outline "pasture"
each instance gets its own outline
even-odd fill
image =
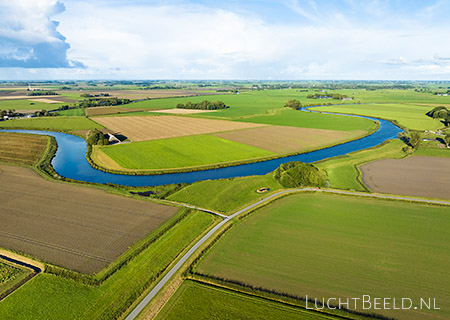
[[[363,181],[370,189],[376,192],[436,198],[441,198],[450,199],[450,158],[440,157],[428,157],[415,156],[405,159],[396,160],[392,159],[387,159],[370,162],[360,167],[363,174]]]
[[[0,139],[1,143],[0,154],[0,162],[24,165],[31,166],[35,165],[42,156],[46,149],[49,137],[44,136],[32,135],[17,133],[0,132]]]
[[[0,300],[12,290],[29,276],[32,274],[32,270],[13,264],[5,260],[0,259]]]
[[[95,153],[104,153],[123,168],[132,169],[164,169],[190,167],[222,163],[271,156],[275,154],[267,150],[209,135],[193,135],[167,139],[143,141],[109,146],[104,146],[97,149]],[[92,158],[101,161],[102,157],[94,154]],[[107,165],[108,161],[102,161]]]
[[[316,149],[352,139],[362,136],[366,132],[361,130],[347,131],[343,131],[320,129],[315,129],[281,126],[268,126],[259,128],[231,131],[214,134],[215,136],[256,147],[268,150],[278,154],[283,154],[299,152]]]
[[[95,117],[94,120],[98,123],[112,130],[125,136],[134,141],[138,141],[169,138],[183,136],[241,129],[257,127],[262,125],[250,123],[245,123],[229,121],[194,118],[171,116],[159,116],[137,117]]]
[[[343,113],[347,113],[377,117],[386,119],[395,120],[401,125],[414,130],[435,130],[444,127],[444,124],[438,119],[433,119],[425,115],[433,107],[420,105],[402,104],[370,104],[366,105],[348,105],[319,107],[312,109],[318,111],[322,111]]]
[[[284,319],[288,320],[293,319],[333,319],[333,317],[325,316],[302,309],[288,306],[283,304],[222,289],[201,284],[189,280],[183,282],[175,293],[158,314],[155,319],[159,320],[168,319],[218,319]]]
[[[71,109],[58,111],[58,116],[85,116],[85,109],[83,108],[77,108],[75,109]]]
[[[62,183],[55,183],[44,179],[30,169],[0,165],[0,185],[9,187],[0,189],[0,197],[4,199],[2,203],[0,233],[0,247],[25,253],[39,258],[47,262],[84,273],[95,273],[107,266],[128,249],[131,245],[159,227],[176,213],[176,208],[146,201],[135,200],[107,193],[101,190]]]
[[[154,241],[139,254],[98,286],[87,286],[73,280],[45,273],[38,276],[16,291],[0,303],[0,314],[7,319],[24,320],[35,319],[37,314],[42,319],[52,320],[69,319],[118,319],[141,293],[154,284],[163,271],[176,259],[183,250],[207,228],[213,223],[214,217],[208,213],[200,212],[191,212],[168,231],[163,234]]]
[[[30,118],[9,120],[0,122],[0,128],[9,129],[7,128],[26,129],[49,130],[65,131],[82,130],[87,130],[96,128],[100,129],[104,127],[87,118],[83,117],[66,117],[62,116],[60,117],[48,117]]]
[[[323,298],[334,297],[351,298],[369,294],[373,297],[409,297],[416,302],[421,298],[435,297],[440,310],[375,310],[383,315],[403,319],[447,319],[450,312],[448,286],[450,275],[447,271],[450,260],[450,223],[448,207],[405,202],[332,195],[313,193],[287,196],[258,210],[231,228],[203,257],[194,272],[237,281],[259,287],[300,296]]]
[[[68,103],[56,101],[52,101],[52,104],[45,101],[46,100],[40,101],[43,99],[37,99],[33,97],[28,97],[28,99],[0,100],[0,110],[5,110],[14,109],[17,111],[24,111],[24,112],[36,110],[51,110],[56,109],[63,105]]]

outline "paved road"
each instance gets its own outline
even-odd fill
[[[186,205],[184,206],[218,215],[225,219],[213,228],[194,245],[158,283],[145,297],[126,318],[126,320],[134,320],[145,307],[156,295],[169,280],[195,252],[195,251],[222,227],[232,219],[274,198],[283,194],[306,191],[312,191],[337,194],[351,195],[375,198],[400,200],[438,204],[445,205],[450,205],[450,201],[430,200],[406,197],[395,196],[346,191],[332,190],[325,190],[313,188],[304,188],[300,189],[294,189],[282,191],[273,194],[238,211],[230,216],[226,216],[213,211],[192,206]]]

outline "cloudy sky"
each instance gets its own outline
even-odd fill
[[[335,79],[450,80],[450,0],[221,0],[13,0],[0,0],[0,80],[70,79]]]

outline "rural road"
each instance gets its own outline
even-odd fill
[[[446,205],[450,205],[450,201],[430,200],[406,197],[376,194],[370,194],[366,193],[336,190],[327,190],[312,188],[304,188],[300,189],[294,189],[281,191],[273,194],[244,208],[229,216],[222,215],[210,210],[187,205],[184,206],[222,216],[223,220],[213,228],[204,236],[198,241],[194,245],[169,271],[145,297],[129,314],[125,319],[128,320],[134,320],[146,306],[157,294],[162,288],[181,267],[195,252],[198,248],[220,229],[223,225],[227,224],[230,220],[280,195],[290,193],[310,191],[359,196],[373,198],[390,199],[419,202]]]

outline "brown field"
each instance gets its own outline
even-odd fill
[[[265,125],[249,123],[207,119],[170,116],[151,116],[147,117],[132,116],[128,117],[98,117],[91,119],[114,131],[127,137],[131,140],[136,141],[159,139],[191,135],[234,130],[240,129],[260,127]]]
[[[340,131],[316,129],[302,128],[282,126],[270,126],[266,127],[255,128],[214,134],[215,136],[268,150],[280,154],[291,153],[320,148],[325,146],[361,136],[366,132],[362,131]]]
[[[6,133],[4,132],[0,134],[1,147],[0,150],[0,162],[27,165],[32,166],[41,158],[46,148],[48,140],[48,136],[31,135],[16,133]]]
[[[44,98],[36,98],[34,97],[27,100],[33,101],[46,103],[51,104],[60,103],[62,102],[54,99]]]
[[[191,109],[182,109],[174,108],[172,109],[153,110],[149,110],[149,112],[163,113],[176,114],[188,114],[205,113],[214,112],[217,110],[209,110]]]
[[[176,213],[176,208],[146,201],[136,200],[117,195],[113,195],[94,188],[52,182],[44,179],[31,169],[0,165],[0,196],[2,203],[0,210],[0,247],[37,257],[47,262],[85,273],[94,273],[100,271],[128,249],[133,243],[147,235],[161,225]]]
[[[363,173],[363,181],[369,188],[376,192],[418,196],[450,199],[450,158],[424,157],[415,156],[405,159],[388,159],[376,161],[360,166]]]
[[[207,95],[218,94],[214,92],[208,93],[199,92],[194,90],[109,90],[100,91],[96,92],[94,91],[89,93],[96,94],[105,93],[109,93],[111,97],[126,98],[134,100],[144,99],[176,97],[188,97],[202,95]]]
[[[126,113],[144,111],[147,109],[132,108],[114,107],[107,106],[105,107],[94,107],[88,108],[87,107],[86,112],[88,116],[95,116],[106,115],[115,114]]]

